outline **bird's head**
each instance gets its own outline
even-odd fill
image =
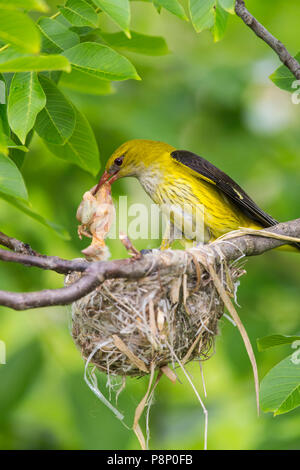
[[[170,154],[175,148],[162,142],[149,140],[135,139],[124,143],[113,153],[107,162],[104,172],[97,187],[98,188],[103,184],[108,181],[112,183],[117,179],[128,176],[134,176],[141,180],[144,175],[149,175],[154,174],[165,165],[170,165]]]

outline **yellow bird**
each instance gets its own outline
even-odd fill
[[[192,243],[209,243],[225,233],[241,228],[261,229],[276,225],[277,221],[257,206],[241,187],[227,175],[205,159],[189,151],[179,150],[163,142],[137,139],[128,141],[119,147],[108,160],[104,173],[97,187],[107,181],[111,183],[122,177],[136,177],[153,201],[160,206],[162,212],[170,217],[170,226],[162,242],[161,249],[167,249],[175,238],[183,238],[186,245]]]

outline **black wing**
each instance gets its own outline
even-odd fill
[[[227,175],[205,159],[191,152],[183,150],[176,150],[171,153],[172,158],[178,162],[188,167],[213,184],[229,198],[231,202],[237,206],[244,214],[254,221],[262,225],[262,227],[269,227],[277,224],[278,222],[268,214],[258,207],[255,203],[238,184]]]

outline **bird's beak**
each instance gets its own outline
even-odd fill
[[[106,171],[105,170],[98,184],[93,192],[93,194],[96,194],[98,191],[107,181],[111,184],[118,178],[118,173],[114,173],[113,175],[110,174]]]

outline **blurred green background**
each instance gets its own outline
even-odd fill
[[[200,154],[228,173],[242,185],[264,209],[282,222],[300,216],[299,202],[300,140],[299,125],[300,107],[292,104],[290,95],[276,88],[267,78],[279,64],[276,55],[236,17],[230,17],[225,39],[215,45],[209,32],[197,35],[190,25],[163,11],[160,16],[150,4],[135,1],[132,7],[132,30],[165,36],[172,54],[160,58],[129,54],[143,80],[115,84],[115,94],[97,97],[72,93],[72,98],[89,120],[97,138],[103,163],[118,145],[131,138],[146,138],[163,141]],[[139,449],[137,440],[90,391],[83,380],[84,363],[70,336],[70,307],[54,307],[21,312],[0,308],[0,340],[5,341],[7,349],[7,365],[0,365],[0,449]],[[237,328],[224,318],[221,323],[214,356],[203,365],[207,391],[206,405],[209,415],[208,448],[213,449],[300,449],[300,409],[275,418],[266,413],[257,418],[252,370]],[[95,184],[95,180],[80,169],[52,156],[36,136],[23,164],[23,171],[33,208],[49,219],[67,227],[72,239],[66,242],[0,199],[1,230],[27,242],[38,251],[67,258],[79,257],[87,242],[78,240],[75,213],[83,193]],[[272,252],[248,261],[238,294],[240,316],[247,329],[256,353],[260,378],[277,362],[290,352],[289,347],[258,353],[255,338],[274,333],[300,334],[300,272],[298,255]],[[203,413],[191,388],[183,376],[181,384],[173,385],[164,377],[158,385],[150,416],[151,449],[199,449],[203,447]],[[295,2],[248,0],[248,7],[295,55],[300,49],[299,24],[300,4]],[[0,267],[1,289],[23,291],[62,287],[63,278],[54,273],[2,263]],[[135,408],[145,393],[148,379],[129,379],[117,406],[125,414],[127,424],[132,422]],[[113,195],[128,194],[131,201],[148,201],[136,181],[128,179],[114,184]],[[203,398],[199,364],[194,364],[187,366]],[[109,242],[114,259],[126,255],[118,241]],[[135,245],[139,248],[155,246],[150,240],[138,240]],[[107,394],[106,376],[99,374],[101,389]]]

